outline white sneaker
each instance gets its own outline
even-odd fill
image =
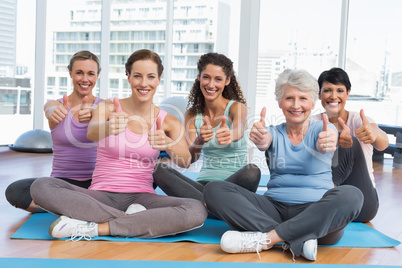
[[[300,255],[307,259],[308,260],[315,261],[317,258],[317,239],[310,239],[312,240],[307,240],[303,245],[302,253]]]
[[[147,209],[143,206],[139,204],[135,203],[134,203],[130,205],[125,212],[127,214],[132,214],[146,210]]]
[[[91,222],[73,219],[66,216],[61,216],[54,221],[51,225],[49,229],[49,234],[53,237],[58,238],[62,238],[71,237],[71,240],[76,241],[80,240],[83,238],[86,240],[91,240],[91,238],[97,236],[98,234],[97,228],[98,224]]]
[[[222,250],[228,253],[240,253],[257,252],[260,257],[259,252],[263,250],[267,250],[273,246],[267,247],[271,242],[271,240],[267,238],[265,233],[257,232],[246,232],[232,231],[228,231],[223,234],[221,241],[221,246]]]

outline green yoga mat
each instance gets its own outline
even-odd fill
[[[216,244],[220,244],[220,239],[224,232],[231,229],[226,223],[220,220],[208,218],[202,227],[194,230],[176,235],[150,239],[114,237],[108,236],[100,236],[91,239],[94,240],[118,241],[125,242],[163,242],[167,243],[172,242],[188,241],[197,243]],[[399,245],[400,242],[385,235],[371,227],[361,223],[350,223],[345,229],[343,238],[336,244],[330,246],[341,247],[360,247],[364,248],[371,247],[393,247]],[[52,222],[57,219],[57,216],[47,213],[38,213],[32,215],[10,238],[15,239],[51,240],[55,239],[48,234],[48,229]]]

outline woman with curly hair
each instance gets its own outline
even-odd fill
[[[201,56],[197,64],[198,74],[189,95],[189,100],[185,117],[185,130],[191,156],[191,163],[196,162],[203,154],[203,163],[196,182],[165,164],[157,164],[154,173],[154,181],[167,195],[179,197],[193,198],[204,202],[203,195],[204,186],[211,181],[220,181],[225,180],[236,184],[253,192],[257,191],[261,173],[258,167],[253,164],[247,164],[248,159],[247,150],[247,140],[244,134],[246,127],[247,113],[246,102],[235,75],[232,61],[224,55],[210,52]]]

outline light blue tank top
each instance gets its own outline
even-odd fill
[[[333,152],[321,153],[317,151],[316,144],[319,134],[322,130],[323,125],[322,121],[318,121],[311,119],[309,127],[302,142],[297,145],[293,145],[287,134],[286,127],[286,123],[275,126],[271,126],[267,127],[273,138],[271,145],[268,149],[271,162],[270,175],[270,179],[267,185],[268,189],[264,195],[269,196],[275,200],[283,203],[292,204],[299,204],[318,201],[330,189],[334,187],[332,179],[332,171],[331,166],[332,162]],[[332,123],[327,126],[337,130]]]
[[[198,176],[197,181],[209,181],[224,180],[247,164],[248,160],[247,143],[247,137],[245,135],[239,140],[228,145],[220,145],[215,137],[215,131],[220,127],[221,122],[217,127],[213,128],[214,132],[214,138],[203,145],[202,153],[203,155],[203,165]],[[200,129],[203,124],[202,113],[197,113],[195,121],[195,125],[198,136],[200,132]],[[227,119],[226,123],[231,130],[232,126],[229,116],[230,107],[236,101],[230,100],[224,112]]]

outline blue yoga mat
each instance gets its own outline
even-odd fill
[[[130,238],[103,236],[93,238],[92,240],[104,240],[109,241],[132,242],[173,242],[188,241],[197,243],[216,244],[220,244],[220,239],[225,231],[230,230],[230,227],[224,222],[216,219],[208,218],[202,227],[194,230],[176,235],[150,239]],[[371,247],[377,248],[386,247],[393,247],[399,245],[400,242],[385,235],[371,227],[361,223],[350,223],[345,229],[344,237],[336,244],[330,246],[341,247],[360,247],[364,248]],[[10,237],[14,239],[27,239],[50,240],[55,240],[48,233],[48,229],[52,222],[57,219],[57,216],[47,213],[38,213],[33,215]]]
[[[244,263],[222,262],[199,262],[177,261],[158,261],[114,260],[100,260],[78,259],[44,259],[22,258],[0,258],[0,267],[6,268],[13,267],[46,268],[46,267],[69,268],[73,267],[76,268],[111,267],[128,268],[149,268],[153,267],[176,268],[202,268],[206,267],[213,268],[265,268],[268,266],[271,268],[308,268],[312,266],[311,264],[281,263]],[[324,264],[314,264],[314,268],[367,268],[371,266],[365,265],[346,265]],[[402,267],[402,266],[389,266],[377,265],[372,267],[381,268],[385,268]]]
[[[270,178],[270,175],[266,174],[262,174],[261,177],[259,184],[260,188],[261,186],[265,186],[266,187],[268,182]],[[181,173],[191,179],[196,180],[198,176],[199,172],[183,172]]]

